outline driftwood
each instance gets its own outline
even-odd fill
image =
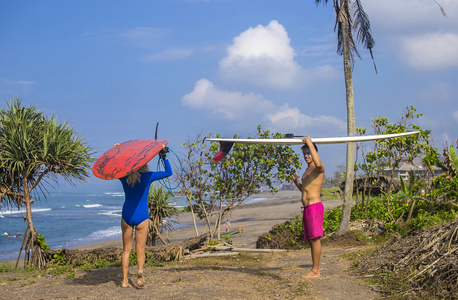
[[[58,251],[54,250],[50,250],[46,252],[47,261],[51,262],[55,255],[63,258],[68,262],[76,266],[83,264],[85,262],[94,262],[102,259],[109,262],[113,262],[121,259],[122,249],[120,248],[99,248],[91,250],[81,250],[63,249]],[[145,251],[149,257],[157,260],[164,261],[178,260],[182,259],[184,253],[200,247],[208,240],[208,234],[204,234],[197,237],[191,238],[185,241],[170,245],[166,245],[146,247]]]
[[[185,258],[209,257],[226,256],[237,255],[241,253],[269,253],[282,252],[287,251],[282,249],[263,249],[241,248],[234,247],[231,245],[227,244],[225,245],[205,246],[201,248],[191,251],[190,255]]]
[[[378,274],[382,271],[390,271],[398,273],[411,273],[408,277],[409,283],[413,290],[419,291],[424,290],[432,291],[438,298],[453,299],[458,299],[458,220],[449,223],[428,228],[415,232],[394,240],[379,248],[372,254],[361,259],[357,270],[363,273],[373,273]]]

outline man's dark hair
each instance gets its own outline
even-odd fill
[[[306,144],[304,144],[301,148],[301,150],[308,149],[310,149],[308,145]],[[316,151],[318,152],[318,149],[316,144],[314,142],[313,145]]]

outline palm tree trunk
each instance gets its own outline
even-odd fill
[[[354,103],[354,99],[352,77],[352,70],[350,54],[349,33],[350,28],[349,28],[347,20],[343,19],[338,20],[342,24],[344,69],[346,92],[347,114],[347,136],[355,136],[355,124]],[[337,236],[343,234],[349,231],[349,226],[351,210],[353,189],[354,171],[355,147],[354,143],[347,143],[346,162],[346,178],[343,208],[341,221],[336,232]],[[341,7],[348,4],[345,0],[341,0]]]
[[[18,266],[18,265],[22,251],[24,247],[24,245],[26,241],[28,234],[29,227],[27,226],[25,230],[22,243],[20,249],[17,259],[15,267],[16,269]]]

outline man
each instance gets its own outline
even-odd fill
[[[320,238],[323,237],[323,218],[324,208],[320,198],[324,175],[324,166],[321,161],[317,151],[317,147],[312,142],[310,137],[303,138],[304,145],[301,149],[305,160],[308,166],[299,183],[297,174],[292,173],[293,181],[302,194],[301,200],[304,208],[303,217],[304,238],[309,242],[311,248],[312,264],[312,269],[301,277],[303,278],[320,277],[319,265],[321,253],[321,243]]]

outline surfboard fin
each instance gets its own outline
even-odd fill
[[[224,159],[230,151],[234,143],[232,142],[219,142],[220,144],[220,149],[218,153],[213,157],[213,161],[218,162]]]
[[[285,138],[290,138],[305,137],[303,136],[296,136],[295,134],[291,133],[286,133],[285,136]]]

